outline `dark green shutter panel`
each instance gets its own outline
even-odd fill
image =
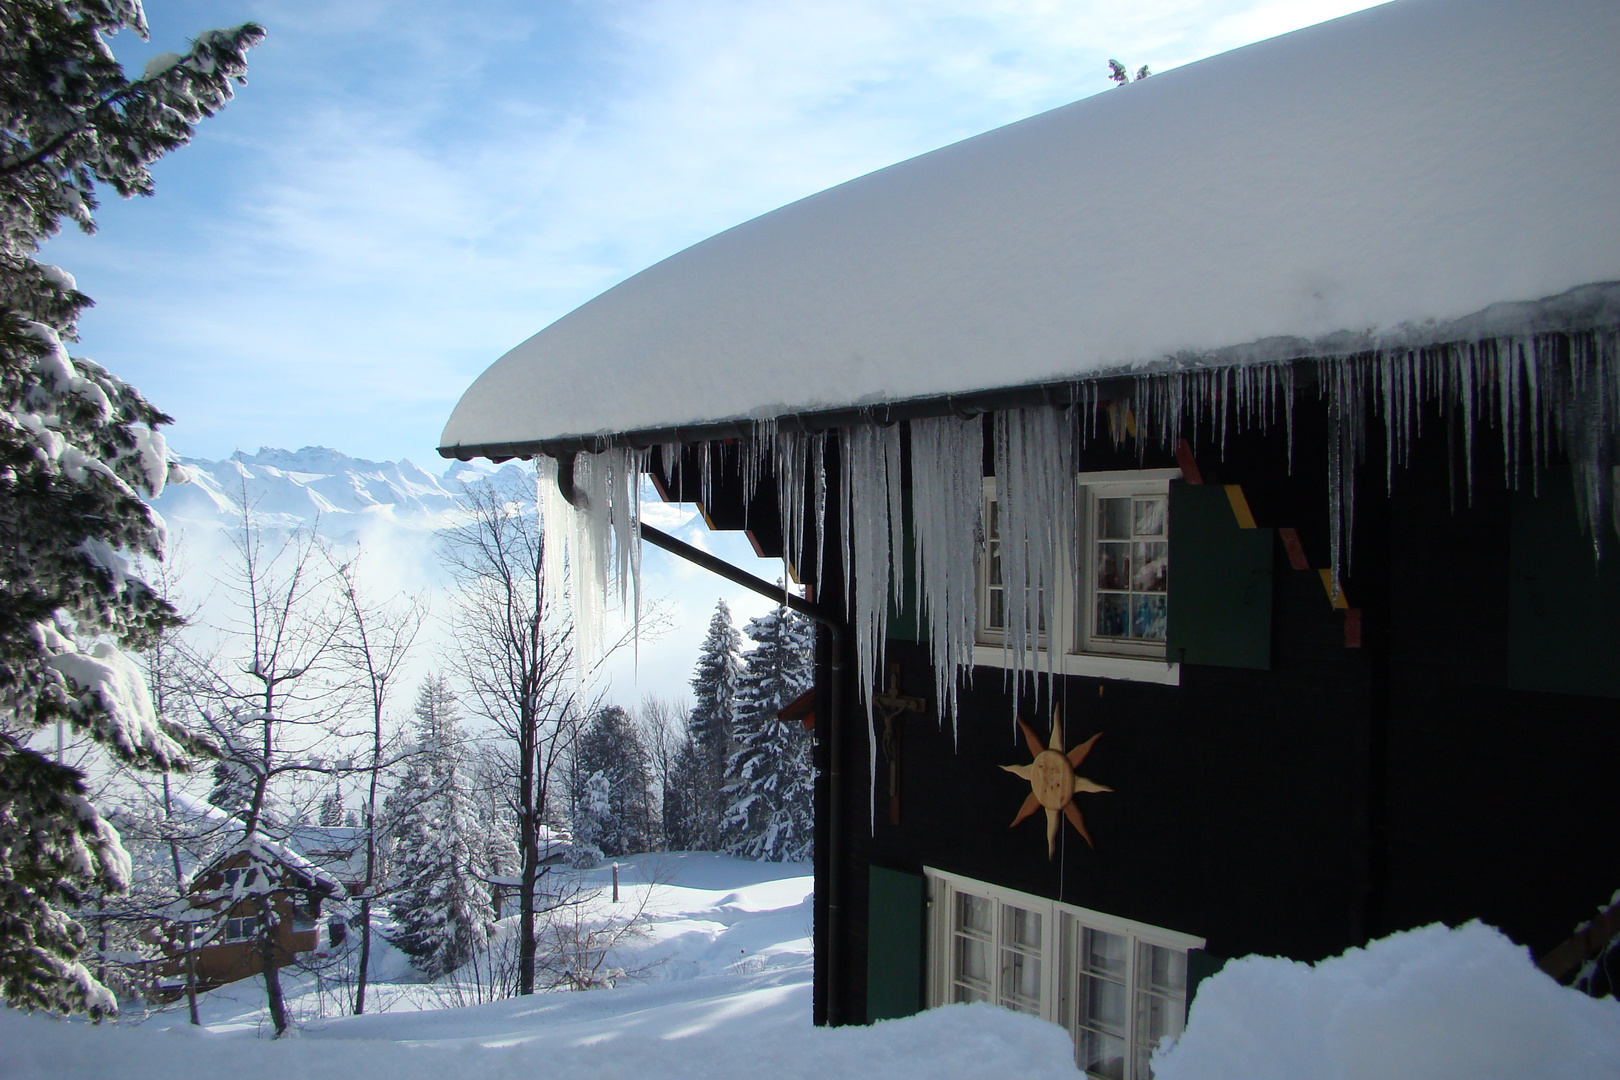
[[[1606,538],[1603,562],[1595,562],[1591,536],[1577,521],[1571,471],[1564,467],[1541,476],[1539,497],[1524,489],[1514,493],[1511,502],[1508,684],[1515,689],[1620,698],[1620,546],[1612,532]]]
[[[923,877],[874,866],[869,871],[867,1002],[867,1022],[913,1015],[922,1009],[924,924],[926,908]]]
[[[1168,660],[1214,666],[1263,669],[1270,668],[1273,548],[1273,529],[1240,527],[1225,489],[1218,485],[1194,485],[1175,480],[1170,484],[1169,515]]]

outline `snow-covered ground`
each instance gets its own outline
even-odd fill
[[[444,992],[414,980],[399,954],[381,949],[372,1015],[322,1018],[322,996],[308,976],[288,977],[292,1011],[303,1018],[290,1039],[268,1042],[261,985],[253,979],[204,995],[202,1030],[187,1025],[183,1008],[98,1026],[0,1010],[0,1076],[8,1080],[219,1080],[301,1080],[457,1080],[543,1077],[547,1080],[829,1080],[833,1078],[1077,1080],[1069,1035],[1056,1025],[985,1005],[952,1006],[864,1028],[818,1029],[811,1026],[811,877],[807,865],[754,863],[711,854],[673,854],[620,859],[621,900],[612,904],[609,866],[583,874],[595,916],[643,910],[646,935],[616,950],[608,963],[636,973],[609,989],[552,993],[465,1007],[444,1007]],[[1236,961],[1201,986],[1184,1036],[1154,1063],[1160,1080],[1384,1080],[1392,1076],[1470,1079],[1532,1077],[1609,1080],[1620,1074],[1620,1004],[1560,987],[1536,970],[1526,953],[1491,928],[1475,923],[1454,929],[1437,926],[1396,935],[1315,965],[1254,956]]]
[[[621,909],[645,905],[646,936],[613,955],[611,964],[642,973],[606,990],[552,993],[461,1008],[441,1008],[442,994],[410,979],[395,953],[379,955],[386,980],[374,987],[377,1015],[304,1020],[290,1040],[266,1042],[262,984],[251,979],[203,996],[203,1031],[188,1026],[183,1006],[148,1018],[98,1026],[0,1011],[0,1075],[10,1080],[81,1077],[138,1080],[196,1080],[321,1077],[325,1080],[382,1080],[535,1077],[557,1080],[672,1080],[687,1077],[826,1078],[867,1075],[906,1080],[946,1076],[990,1080],[1013,1074],[1033,1080],[1075,1076],[1068,1036],[1053,1025],[986,1006],[961,1006],[874,1028],[816,1029],[811,1026],[811,877],[808,865],[746,862],[719,855],[682,853],[620,859]],[[609,865],[585,874],[599,912],[611,913]],[[292,1009],[313,1011],[311,979],[288,978]]]

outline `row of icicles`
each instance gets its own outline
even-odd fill
[[[1178,369],[1137,374],[1130,404],[1133,434],[1126,434],[1119,404],[1099,399],[1096,382],[1074,385],[1071,404],[851,426],[829,431],[784,430],[774,421],[757,422],[749,439],[697,445],[699,499],[707,505],[722,454],[736,454],[748,500],[763,478],[775,476],[788,567],[810,569],[816,582],[827,557],[841,558],[859,674],[858,688],[870,722],[890,612],[915,597],[932,659],[938,715],[956,721],[958,685],[971,671],[977,624],[977,561],[983,542],[985,424],[992,440],[1006,603],[1005,664],[1014,680],[1052,671],[1052,658],[1034,648],[1035,627],[1052,624],[1057,575],[1076,551],[1078,454],[1094,438],[1172,446],[1177,438],[1204,439],[1223,453],[1228,430],[1285,425],[1291,469],[1297,376],[1313,368],[1328,420],[1330,558],[1335,578],[1350,565],[1356,469],[1366,456],[1369,411],[1383,418],[1388,485],[1422,433],[1425,406],[1436,403],[1453,437],[1460,426],[1466,486],[1473,489],[1473,442],[1482,422],[1500,434],[1506,484],[1516,487],[1532,478],[1559,449],[1571,461],[1582,522],[1601,549],[1606,518],[1620,533],[1620,328],[1580,333],[1552,333],[1291,363]],[[541,457],[539,483],[548,595],[570,597],[582,672],[594,664],[610,589],[640,618],[640,477],[649,470],[651,450],[625,447],[577,455],[573,471],[578,507],[565,502],[556,483],[557,461]],[[906,575],[901,467],[903,432],[909,434],[910,522],[914,544],[913,575]],[[827,551],[828,498],[837,499],[836,551]],[[830,482],[828,444],[837,439],[837,483]],[[660,455],[664,462],[681,461],[679,446],[669,446]]]

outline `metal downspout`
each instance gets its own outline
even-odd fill
[[[802,614],[827,630],[829,641],[828,695],[824,713],[828,731],[828,788],[829,802],[827,874],[826,1020],[832,1026],[844,1021],[840,1014],[841,922],[840,900],[843,856],[842,805],[842,686],[844,671],[844,629],[841,622],[827,613],[822,606],[786,592],[786,590],[645,523],[638,523],[641,538],[660,548]],[[558,459],[557,482],[560,493],[573,506],[580,507],[573,479],[574,455],[569,453]]]

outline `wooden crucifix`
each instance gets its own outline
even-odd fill
[[[889,663],[887,690],[873,697],[876,710],[883,720],[882,750],[888,762],[889,777],[890,823],[900,825],[900,801],[899,786],[900,764],[900,735],[899,718],[906,712],[925,713],[927,708],[926,699],[902,695],[902,669],[900,663]]]

